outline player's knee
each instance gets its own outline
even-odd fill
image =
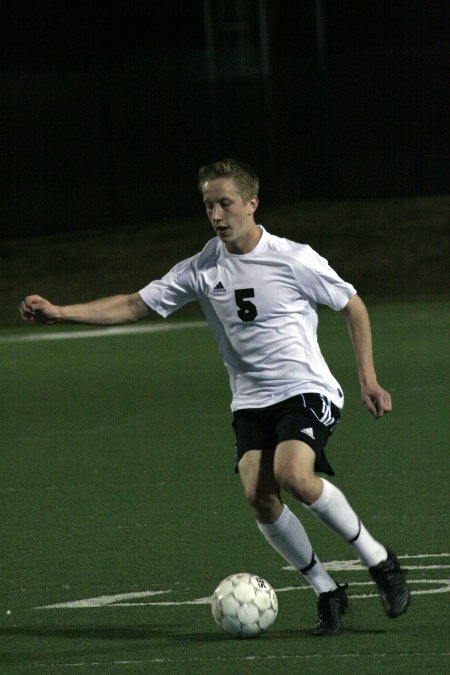
[[[264,501],[264,496],[258,488],[256,484],[245,485],[245,497],[248,503],[252,508],[257,509],[260,504]]]
[[[312,503],[317,497],[317,477],[313,474],[299,470],[298,468],[290,466],[291,467],[286,467],[277,474],[277,479],[281,487],[291,494],[299,500],[307,504]]]
[[[279,503],[279,498],[276,494],[266,493],[259,490],[257,485],[250,486],[246,486],[245,495],[247,501],[259,519],[264,522],[268,522],[276,511]]]

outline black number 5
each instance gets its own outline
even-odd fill
[[[235,291],[235,297],[236,303],[239,308],[237,313],[240,319],[245,322],[253,321],[257,315],[257,309],[255,305],[245,298],[254,297],[255,293],[253,288],[249,288],[247,289],[240,289]]]

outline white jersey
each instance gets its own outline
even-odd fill
[[[330,371],[320,350],[317,339],[317,303],[323,304],[337,311],[342,309],[356,292],[352,285],[343,281],[331,267],[310,247],[270,234],[260,225],[262,236],[254,249],[248,254],[230,254],[218,237],[209,240],[201,252],[175,265],[161,280],[153,281],[139,292],[143,300],[152,310],[165,317],[189,302],[198,300],[217,344],[229,375],[232,394],[232,410],[265,407],[301,393],[314,392],[323,394],[339,407],[343,407],[343,394],[339,384]]]

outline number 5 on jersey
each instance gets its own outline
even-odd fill
[[[238,307],[239,308],[237,314],[240,319],[245,322],[253,321],[257,315],[257,309],[253,302],[252,302],[246,298],[254,297],[255,293],[253,288],[246,289],[240,289],[235,291],[235,300]]]

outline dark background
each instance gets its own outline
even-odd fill
[[[62,231],[73,232],[90,227],[118,228],[131,223],[153,222],[159,218],[190,216],[200,210],[195,178],[199,165],[231,155],[254,164],[262,177],[262,197],[268,205],[310,199],[374,198],[442,194],[448,192],[448,0],[359,1],[269,0],[202,0],[113,3],[89,0],[1,0],[1,164],[2,176],[0,214],[3,237]],[[214,50],[214,73],[208,58],[204,8],[209,6]],[[261,11],[265,8],[268,52],[261,49]],[[317,10],[323,10],[323,21],[318,21]]]

